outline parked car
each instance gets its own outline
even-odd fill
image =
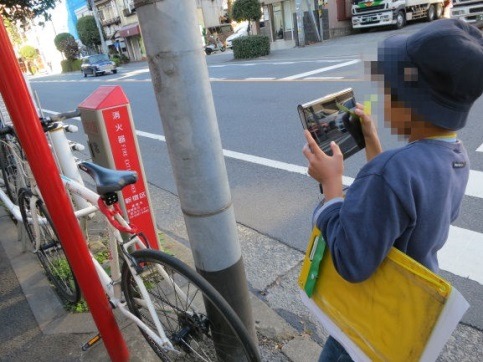
[[[226,47],[231,49],[232,47],[232,42],[233,40],[243,36],[247,36],[249,32],[249,23],[247,22],[242,22],[234,29],[234,33],[228,37],[227,36],[226,43]]]
[[[104,54],[94,54],[96,55],[91,55],[84,58],[83,59],[81,67],[81,70],[85,78],[89,74],[95,76],[109,72],[116,74],[117,70],[116,66],[114,62],[110,60],[108,56]]]

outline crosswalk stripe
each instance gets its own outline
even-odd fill
[[[471,279],[483,285],[483,263],[480,261],[483,254],[483,234],[481,233],[458,227],[452,226],[451,225],[447,242],[438,253],[439,264],[440,268],[462,277]]]
[[[483,172],[480,171],[470,170],[470,172],[468,184],[465,193],[466,195],[481,198],[483,198]]]

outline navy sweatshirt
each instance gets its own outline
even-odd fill
[[[371,276],[393,246],[400,250],[435,272],[439,271],[436,252],[444,245],[448,236],[450,223],[457,218],[469,175],[469,162],[466,150],[461,142],[447,142],[439,140],[424,139],[409,144],[401,148],[384,152],[377,156],[363,167],[348,190],[345,199],[334,199],[314,211],[314,221],[322,232],[331,253],[335,267],[342,277],[351,282],[363,281]]]

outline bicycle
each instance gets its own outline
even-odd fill
[[[65,175],[61,175],[66,190],[90,203],[90,207],[76,210],[76,216],[80,218],[98,210],[107,221],[108,231],[109,269],[108,273],[92,255],[92,260],[106,294],[112,306],[120,310],[123,315],[135,323],[148,343],[161,360],[205,361],[218,360],[223,361],[240,360],[240,354],[248,361],[260,361],[258,351],[240,319],[219,293],[203,278],[180,260],[163,252],[150,249],[144,234],[124,219],[119,206],[117,193],[137,180],[136,172],[110,170],[89,162],[81,162],[78,167],[92,177],[96,185],[97,193]],[[19,204],[25,224],[38,255],[50,257],[48,267],[52,266],[50,276],[58,280],[59,285],[54,282],[66,299],[76,300],[78,288],[76,280],[56,271],[70,269],[54,227],[39,195],[25,189],[20,193],[21,199]],[[96,336],[84,345],[85,350],[100,339]]]
[[[0,119],[0,128],[2,131],[0,134],[0,165],[1,173],[6,194],[13,203],[16,204],[18,197],[18,191],[21,187],[25,186],[25,182],[18,182],[21,180],[25,180],[25,177],[21,177],[23,173],[22,166],[18,161],[24,159],[23,151],[20,146],[11,126],[4,123],[2,119]]]
[[[9,208],[15,220],[23,222],[26,233],[32,245],[32,251],[36,254],[48,277],[54,286],[60,298],[68,303],[77,303],[80,299],[80,292],[78,284],[71,270],[63,250],[59,245],[58,237],[44,205],[27,161],[16,137],[13,127],[9,125],[3,125],[0,129],[0,136],[3,158],[8,161],[9,167],[2,167],[6,189],[6,193],[11,202],[4,200]],[[57,127],[56,121],[42,121],[42,125],[47,132]],[[91,212],[95,212],[96,208],[91,208]],[[0,167],[5,165],[0,162]]]
[[[244,354],[247,361],[258,361],[259,357],[257,349],[241,321],[225,300],[211,285],[192,269],[176,258],[160,251],[150,249],[144,235],[122,217],[116,192],[137,181],[136,172],[111,170],[89,162],[81,162],[79,167],[93,178],[96,184],[97,193],[62,175],[62,180],[67,190],[82,197],[93,205],[97,205],[99,210],[107,218],[109,231],[110,276],[93,257],[93,262],[112,305],[120,310],[122,314],[136,323],[148,343],[162,360],[169,361],[174,359],[187,360],[213,360],[228,361],[240,357],[240,353]],[[121,232],[130,236],[124,242]],[[119,261],[120,255],[124,261],[121,268]]]
[[[80,298],[80,291],[76,280],[71,270],[63,250],[60,246],[57,235],[38,191],[28,163],[25,159],[16,139],[15,132],[12,126],[5,126],[0,128],[3,150],[10,150],[3,154],[11,167],[2,170],[7,193],[14,193],[14,198],[12,194],[8,195],[12,202],[12,207],[17,206],[28,237],[33,247],[33,251],[39,259],[49,279],[54,285],[60,297],[69,303],[77,303]],[[11,210],[14,215],[19,213]],[[8,176],[4,175],[9,172]]]

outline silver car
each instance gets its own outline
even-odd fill
[[[96,55],[91,55],[84,58],[81,66],[81,70],[85,78],[88,74],[96,76],[110,72],[116,75],[117,71],[116,66],[114,62],[110,60],[108,56],[104,54],[94,54]]]

